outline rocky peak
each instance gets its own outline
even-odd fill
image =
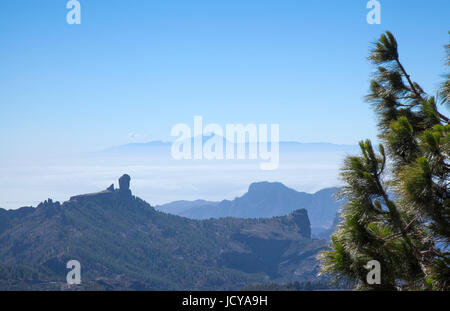
[[[45,208],[60,207],[60,202],[53,202],[53,200],[49,198],[49,199],[42,202],[36,207],[39,208]]]
[[[119,190],[121,194],[127,195],[131,195],[130,184],[131,177],[127,174],[123,174],[119,179]]]
[[[289,216],[299,228],[299,233],[300,233],[305,237],[310,238],[311,236],[311,227],[308,215],[306,209],[300,209],[292,212],[290,216]]]
[[[110,198],[117,194],[121,197],[131,197],[130,183],[131,177],[127,174],[125,174],[119,178],[119,189],[115,189],[112,183],[106,190],[98,192],[74,196],[70,198],[70,201],[78,201],[93,198]]]

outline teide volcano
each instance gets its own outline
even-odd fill
[[[317,272],[317,262],[314,255],[325,246],[323,241],[311,239],[310,223],[305,209],[295,211],[289,216],[266,219],[242,219],[232,218],[201,220],[193,220],[157,211],[146,202],[132,195],[129,187],[131,178],[126,174],[119,179],[120,188],[115,190],[113,184],[106,190],[97,193],[75,196],[62,204],[49,199],[35,207],[24,207],[17,210],[0,210],[0,290],[64,289],[135,290],[196,290],[239,289],[252,283],[301,281],[314,279]],[[81,284],[69,287],[66,282],[68,260],[78,260],[81,264]]]

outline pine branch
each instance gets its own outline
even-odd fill
[[[385,241],[387,241],[396,238],[401,237],[408,232],[414,222],[418,220],[421,217],[418,215],[412,219],[406,226],[406,227],[402,229],[400,233],[394,234],[383,239]]]
[[[425,100],[417,89],[414,84],[411,80],[409,75],[407,73],[403,66],[399,60],[398,55],[395,59],[395,61],[402,72],[403,74],[406,78],[411,89],[415,95],[416,98],[420,100]],[[439,112],[437,110],[437,112],[442,120],[447,123],[450,123],[450,119],[445,116]]]

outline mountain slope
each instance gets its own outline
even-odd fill
[[[226,217],[252,218],[263,217],[265,218],[277,216],[287,215],[293,211],[304,207],[308,212],[313,230],[323,230],[328,228],[332,225],[334,218],[341,203],[335,200],[333,196],[338,190],[337,188],[327,188],[312,194],[297,191],[277,182],[259,182],[251,184],[248,190],[244,195],[233,200],[224,200],[220,202],[213,202],[200,200],[192,201],[177,201],[154,207],[157,209],[166,212],[194,219],[202,219]]]
[[[269,219],[237,219],[231,218],[197,221],[156,211],[144,201],[132,195],[126,184],[121,184],[121,189],[110,188],[98,193],[73,197],[62,204],[49,200],[42,203],[36,208],[27,207],[12,211],[0,210],[0,289],[65,289],[66,263],[73,259],[78,260],[82,267],[82,282],[79,289],[130,289],[161,290],[188,289],[192,290],[239,289],[249,284],[264,282],[268,280],[284,282],[314,279],[317,271],[317,262],[314,255],[326,246],[323,241],[311,239],[309,219],[305,210],[298,210],[288,216]]]

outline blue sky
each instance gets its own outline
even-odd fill
[[[0,134],[1,152],[14,156],[61,151],[89,151],[136,141],[169,140],[171,127],[179,122],[192,124],[194,115],[202,115],[205,123],[280,123],[280,139],[307,142],[327,142],[352,144],[363,138],[376,138],[375,114],[362,99],[367,92],[369,75],[372,69],[366,60],[371,42],[375,41],[384,30],[391,30],[399,41],[401,59],[414,80],[418,81],[428,92],[434,92],[445,70],[443,45],[449,41],[450,1],[381,0],[382,16],[381,25],[366,24],[366,0],[325,1],[269,0],[166,1],[80,0],[82,8],[82,25],[67,25],[66,20],[66,0],[1,0],[0,5]]]

